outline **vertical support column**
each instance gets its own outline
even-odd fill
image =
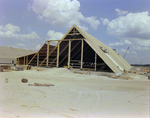
[[[26,58],[26,66],[28,63],[28,55]]]
[[[60,46],[60,42],[58,41],[57,54],[57,65],[56,65],[58,69],[59,65],[59,56]]]
[[[83,67],[83,50],[84,44],[84,40],[82,40],[81,47],[81,70]]]
[[[37,54],[37,68],[39,65],[39,51]]]
[[[69,40],[69,44],[68,55],[68,68],[70,68],[70,62],[71,50],[71,40]]]
[[[24,58],[24,64],[22,65],[25,65],[25,55]]]
[[[49,40],[47,43],[47,57],[46,66],[48,66],[49,62]]]
[[[97,53],[95,51],[95,71],[96,71],[97,59]]]
[[[19,64],[19,57],[18,59],[18,66]]]
[[[20,64],[19,63],[18,61],[19,59],[18,57],[16,60],[16,65]]]

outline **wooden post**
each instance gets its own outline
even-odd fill
[[[71,40],[69,40],[69,44],[68,53],[68,68],[70,68],[70,62],[71,50]]]
[[[19,64],[19,57],[18,59],[18,66]]]
[[[95,51],[95,71],[96,71],[97,59],[97,53]]]
[[[58,41],[57,54],[57,69],[59,66],[59,56],[60,46],[60,42]]]
[[[24,57],[24,66],[25,64],[25,55]]]
[[[47,43],[47,57],[46,66],[48,66],[49,62],[49,40]]]
[[[37,68],[39,65],[39,53],[38,51],[37,58]]]
[[[28,57],[27,55],[26,62],[26,66],[28,63]]]
[[[83,67],[83,52],[84,40],[82,40],[81,47],[81,70]]]

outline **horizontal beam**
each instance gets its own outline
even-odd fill
[[[83,40],[85,38],[80,38],[76,39],[70,39],[58,40],[48,40],[49,42],[56,41],[67,41],[72,40],[70,41],[79,40]]]

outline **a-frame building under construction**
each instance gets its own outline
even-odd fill
[[[91,69],[96,71],[101,70],[108,70],[118,74],[122,73],[123,71],[131,68],[130,64],[118,53],[117,52],[101,42],[97,39],[75,25],[73,25],[70,29],[63,37],[61,40],[50,40],[46,41],[39,51],[35,53],[17,58],[17,64],[20,65],[44,66],[49,67],[62,67],[67,66],[65,67],[69,68]],[[57,45],[50,45],[53,41],[57,42]]]

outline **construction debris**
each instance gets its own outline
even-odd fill
[[[28,84],[28,86],[43,86],[47,87],[52,86],[56,86],[52,84],[45,84],[35,83],[33,84]]]
[[[83,74],[90,75],[90,71],[85,72],[87,73],[83,72],[80,72],[76,71],[72,73]]]
[[[30,108],[41,107],[39,106],[30,106]]]
[[[0,72],[3,72],[3,67],[0,67]]]
[[[15,69],[17,71],[23,71],[24,69],[24,68],[20,66],[16,66]]]
[[[22,78],[22,80],[21,80],[23,83],[27,83],[28,81],[28,79]]]
[[[0,68],[7,69],[11,69],[11,66],[9,65],[1,65]]]
[[[121,79],[128,80],[132,80],[134,78],[132,77],[120,76],[112,76],[110,75],[109,77],[117,79]]]
[[[150,72],[150,67],[145,67],[141,68],[142,73],[143,72],[148,72],[146,73]]]
[[[8,83],[8,78],[6,78],[5,81],[5,83]]]
[[[27,66],[27,70],[31,70],[31,66]]]

